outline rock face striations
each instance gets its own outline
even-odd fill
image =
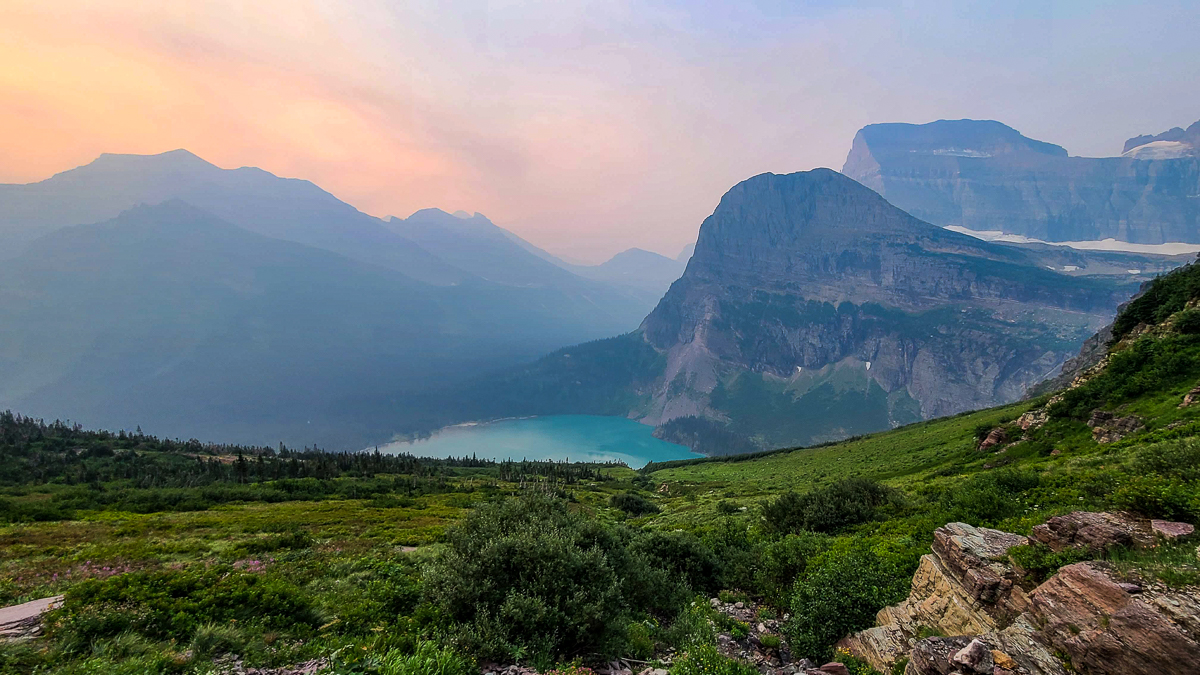
[[[767,444],[820,441],[1014,400],[1071,356],[1081,341],[1107,322],[1119,301],[1133,291],[1122,284],[1055,273],[1035,263],[1028,252],[984,242],[917,220],[856,181],[826,168],[788,175],[761,174],[732,188],[701,228],[695,252],[685,273],[641,325],[647,342],[667,355],[667,368],[644,419],[654,423],[685,415],[703,415],[761,431]]]
[[[919,218],[941,226],[958,226],[977,231],[1000,231],[1048,241],[1116,240],[1142,244],[1174,242],[1200,243],[1200,123],[1154,136],[1140,136],[1127,142],[1123,156],[1103,158],[1070,157],[1062,147],[1030,139],[996,121],[942,120],[926,124],[875,124],[862,128],[855,137],[842,172],[884,195],[892,203]]]
[[[953,522],[934,532],[933,553],[923,557],[913,580],[911,595],[902,603],[879,611],[876,627],[849,636],[840,644],[882,672],[893,672],[893,665],[906,660],[905,675],[1063,675],[1073,672],[1101,675],[1193,673],[1200,660],[1200,646],[1195,637],[1200,626],[1200,600],[1193,591],[1168,588],[1157,581],[1133,583],[1109,563],[1080,562],[1066,566],[1038,585],[1008,558],[1011,548],[1032,543],[1026,537]],[[1149,548],[1164,540],[1192,534],[1189,524],[1142,520],[1128,514],[1078,512],[1055,518],[1034,530],[1034,538],[1057,551],[1085,547],[1098,555],[1115,547]]]

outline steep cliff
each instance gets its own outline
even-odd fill
[[[1040,266],[1026,251],[987,243],[925,223],[896,208],[864,186],[832,170],[822,169],[787,175],[762,174],[733,187],[701,228],[696,250],[686,272],[641,325],[646,341],[666,354],[666,368],[649,404],[635,413],[653,424],[681,416],[699,415],[728,420],[748,434],[758,434],[766,444],[817,442],[1014,400],[1071,356],[1081,341],[1106,323],[1119,301],[1133,291],[1123,283],[1060,274]]]
[[[1200,160],[1187,141],[1200,135],[1200,124],[1162,137],[1143,136],[1127,141],[1125,156],[1102,158],[1070,157],[1063,148],[1028,138],[996,121],[942,120],[926,124],[875,124],[862,128],[855,137],[842,172],[875,190],[901,209],[938,226],[959,226],[978,231],[1000,231],[1048,241],[1116,240],[1142,244],[1174,242],[1200,243]]]

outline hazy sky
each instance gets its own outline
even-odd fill
[[[866,123],[966,117],[1000,119],[1030,136],[1064,145],[1073,155],[1116,155],[1127,137],[1200,120],[1199,2],[752,2],[545,2],[382,0],[157,0],[0,0],[0,182],[31,182],[91,160],[102,152],[154,153],[184,147],[223,167],[254,165],[284,176],[308,178],[370,214],[403,216],[426,206],[477,211],[552,251],[594,261],[632,245],[675,255],[731,185],[754,174],[841,166],[855,131]]]

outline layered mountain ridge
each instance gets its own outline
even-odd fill
[[[640,327],[648,343],[667,354],[666,370],[644,419],[657,423],[689,413],[721,418],[747,394],[738,380],[759,379],[755,394],[782,407],[815,405],[819,388],[836,399],[841,393],[833,380],[846,381],[846,367],[859,370],[860,414],[873,413],[893,425],[1013,400],[1060,365],[1082,339],[1103,325],[1125,293],[1118,283],[1070,276],[1047,270],[1024,252],[951,232],[911,217],[856,181],[827,169],[785,175],[763,174],[733,187],[702,226],[692,263]],[[794,427],[777,441],[812,441],[838,435],[845,422],[828,419],[806,432]]]
[[[0,325],[0,406],[35,415],[67,418],[88,424],[212,438],[356,448],[393,433],[391,414],[363,415],[358,409],[357,398],[415,391],[537,358],[561,346],[635,329],[669,282],[663,280],[656,295],[585,277],[543,260],[481,215],[452,215],[433,208],[387,222],[363,213],[308,181],[282,178],[256,168],[223,169],[181,149],[158,155],[104,155],[89,164],[28,185],[0,185]]]
[[[987,242],[926,223],[896,208],[872,190],[835,171],[822,169],[786,175],[762,174],[732,187],[703,226],[687,268],[635,333],[560,350],[534,364],[479,380],[430,405],[442,410],[428,416],[443,423],[510,416],[573,413],[622,414],[656,426],[685,417],[684,422],[660,429],[667,436],[677,427],[693,438],[711,428],[711,438],[727,438],[730,432],[763,447],[818,443],[1017,399],[1075,354],[1081,342],[1110,320],[1117,305],[1154,273],[1182,264],[1180,260],[1113,253],[1093,254]],[[1155,268],[1132,275],[1126,267],[1136,258]]]
[[[1072,157],[1061,147],[1028,138],[1011,128],[996,121],[942,120],[921,125],[892,123],[867,125],[856,134],[842,172],[873,189],[901,209],[938,226],[956,226],[976,231],[996,231],[1053,242],[1114,240],[1136,244],[1200,243],[1200,158],[1185,148],[1184,135],[1200,130],[1196,124],[1173,141],[1141,136],[1126,143],[1126,156],[1101,158]],[[1175,143],[1171,152],[1160,146]]]

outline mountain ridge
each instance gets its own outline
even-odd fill
[[[1110,238],[1133,244],[1200,243],[1200,202],[1193,197],[1200,193],[1200,156],[1166,156],[1089,158],[1069,156],[1061,147],[1028,138],[997,121],[941,120],[920,125],[895,123],[869,125],[856,133],[842,172],[872,188],[899,207],[921,219],[940,226],[957,226],[976,231],[997,231],[1048,241],[1096,241]]]

